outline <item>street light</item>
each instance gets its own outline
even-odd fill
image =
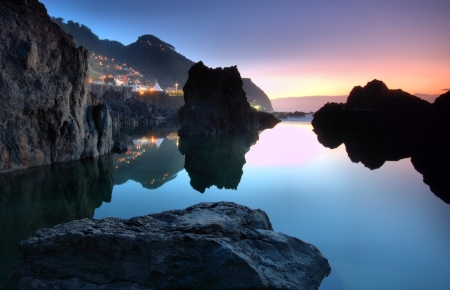
[[[178,83],[174,84],[176,85],[176,95],[177,93],[177,89]]]

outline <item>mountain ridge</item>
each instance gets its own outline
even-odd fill
[[[100,39],[88,26],[70,20],[65,23],[64,19],[52,17],[52,20],[60,26],[64,31],[72,36],[74,41],[78,46],[82,46],[89,51],[90,56],[93,53],[102,55],[111,58],[115,58],[116,62],[123,63],[144,75],[148,79],[152,80],[156,79],[160,86],[164,88],[169,87],[174,87],[177,82],[178,88],[182,88],[187,80],[189,70],[194,63],[183,55],[177,52],[174,46],[150,34],[139,36],[135,42],[128,45],[124,45],[118,41],[106,39]],[[243,78],[243,87],[249,101],[254,100],[260,103],[269,111],[273,111],[273,107],[269,98],[257,85],[252,82],[250,78]]]

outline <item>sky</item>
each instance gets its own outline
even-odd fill
[[[390,89],[401,89],[412,94],[443,94],[450,86],[450,0],[285,0],[214,0],[166,0],[162,1],[144,0],[117,1],[113,0],[40,0],[46,7],[50,16],[61,17],[66,21],[71,20],[87,26],[102,39],[117,40],[127,45],[136,41],[140,35],[151,34],[174,46],[176,51],[195,62],[202,60],[208,67],[225,67],[237,65],[242,77],[248,77],[272,99],[286,97],[347,95],[354,86],[365,84],[374,79],[383,80]]]

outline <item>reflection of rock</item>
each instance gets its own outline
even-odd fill
[[[249,149],[258,139],[258,133],[251,134],[241,134],[229,136],[204,137],[190,138],[181,138],[179,149],[182,154],[185,155],[185,168],[191,179],[191,186],[198,191],[202,193],[208,188],[215,184],[220,189],[224,188],[229,189],[236,189],[243,173],[242,169],[246,161],[245,156]]]
[[[321,254],[317,248],[298,239],[281,233],[274,232],[266,213],[260,210],[252,210],[244,206],[228,202],[201,203],[182,210],[176,210],[132,218],[128,220],[113,218],[94,220],[86,219],[56,226],[51,229],[40,229],[35,235],[21,244],[23,259],[11,273],[11,279],[21,288],[30,288],[34,285],[39,285],[43,289],[92,289],[97,288],[124,289],[318,289],[322,280],[331,270],[327,260]]]
[[[344,143],[350,159],[354,162],[362,162],[367,168],[374,169],[381,167],[385,161],[396,161],[403,158],[412,157],[411,160],[417,171],[423,174],[425,182],[435,194],[450,204],[450,184],[447,178],[450,172],[450,118],[448,114],[450,110],[450,93],[446,93],[437,99],[433,105],[400,90],[389,90],[381,81],[371,81],[365,88],[355,87],[350,94],[347,104],[341,104],[329,103],[322,107],[314,116],[312,124],[320,142],[326,147],[335,148]]]
[[[92,218],[95,210],[104,202],[110,202],[113,184],[112,175],[112,161],[110,155],[104,155],[95,159],[78,162],[72,162],[38,167],[14,172],[0,174],[0,231],[2,235],[0,239],[0,256],[2,260],[0,272],[0,281],[4,281],[7,274],[18,259],[17,249],[20,241],[30,236],[37,229],[45,227],[51,227],[57,224],[84,218]]]
[[[133,180],[142,184],[143,187],[150,189],[155,189],[161,186],[165,183],[175,178],[178,172],[182,170],[184,165],[184,158],[180,153],[177,146],[177,139],[168,137],[147,137],[134,140],[134,144],[128,144],[128,154],[114,155],[115,161],[114,163],[115,167],[113,175],[115,184],[122,184],[129,180]]]
[[[82,47],[77,48],[72,40],[72,36],[68,35],[50,19],[44,6],[36,0],[22,0],[20,1],[0,1],[0,56],[0,116],[0,171],[8,171],[46,164],[57,163],[97,156],[108,152],[112,145],[111,132],[111,120],[108,110],[96,99],[89,96],[87,86],[88,54]]]
[[[183,88],[185,104],[178,112],[180,126],[179,135],[184,137],[191,136],[210,136],[231,133],[243,133],[251,130],[266,129],[262,125],[270,124],[270,129],[280,121],[273,116],[264,114],[265,119],[264,124],[259,124],[259,117],[261,114],[251,107],[247,101],[246,94],[242,88],[243,84],[237,67],[219,68],[214,69],[206,67],[201,61],[190,68],[188,80]]]

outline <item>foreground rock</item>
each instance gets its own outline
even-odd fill
[[[111,119],[106,106],[90,98],[87,89],[88,54],[85,49],[76,47],[71,38],[50,19],[44,6],[36,0],[22,0],[10,1],[0,0],[0,158],[0,171],[9,171],[39,165],[62,162],[101,155],[109,151],[112,145]]]
[[[346,104],[328,103],[315,113],[312,125],[320,143],[329,148],[335,148],[344,143],[349,157],[353,162],[360,162],[372,170],[380,167],[387,161],[394,161],[411,157],[411,161],[417,171],[423,175],[424,181],[437,196],[447,203],[450,203],[450,183],[448,177],[450,173],[450,118],[448,113],[450,109],[450,91],[437,98],[433,104],[400,90],[389,90],[383,82],[375,80],[362,87],[355,87],[350,94]]]
[[[252,108],[247,101],[246,94],[243,89],[243,83],[239,73],[236,67],[220,68],[213,69],[205,66],[201,61],[196,64],[189,69],[189,75],[188,80],[183,88],[185,105],[178,110],[178,117],[181,128],[178,133],[181,136],[210,136],[231,133],[241,133],[253,130],[260,130],[268,128],[272,128],[280,121],[270,114],[259,112]],[[260,115],[264,122],[260,123]]]
[[[20,288],[63,289],[235,289],[318,289],[322,279],[331,271],[328,262],[313,245],[307,244],[296,238],[274,232],[266,213],[229,202],[201,203],[183,210],[168,211],[157,214],[132,218],[128,220],[109,218],[98,220],[81,220],[59,225],[53,228],[37,230],[36,235],[21,243],[21,251],[24,258],[11,273],[10,277]]]

